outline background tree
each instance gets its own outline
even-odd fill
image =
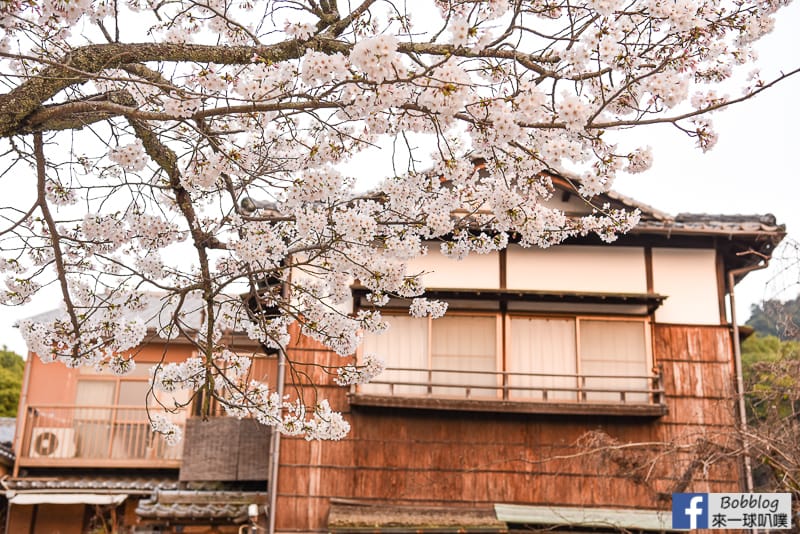
[[[742,349],[746,388],[746,396],[749,415],[747,441],[755,466],[755,482],[760,491],[792,492],[796,503],[800,497],[800,343],[796,341],[782,341],[775,336],[762,336],[758,334],[744,341]]]
[[[635,224],[639,214],[613,211],[599,204],[589,216],[574,218],[546,205],[558,173],[588,202],[610,187],[617,173],[646,171],[653,159],[632,126],[669,123],[708,150],[716,139],[708,114],[756,95],[776,81],[752,76],[742,84],[732,83],[734,72],[752,57],[752,44],[769,30],[781,1],[682,0],[678,1],[461,0],[418,2],[309,0],[57,1],[16,0],[0,4],[0,78],[6,90],[0,97],[0,177],[19,197],[0,206],[0,268],[7,274],[0,302],[18,306],[49,283],[58,286],[65,306],[62,314],[19,325],[30,348],[45,359],[131,371],[132,353],[154,324],[161,338],[185,337],[196,345],[199,358],[162,366],[153,381],[156,389],[184,388],[214,396],[235,415],[251,414],[287,433],[304,433],[310,438],[340,438],[348,425],[322,401],[313,406],[286,401],[262,384],[246,382],[249,359],[225,346],[224,331],[241,330],[270,350],[283,350],[291,323],[345,357],[336,372],[342,384],[367,380],[383,366],[371,355],[357,367],[351,359],[363,332],[387,328],[378,311],[392,294],[413,299],[411,314],[440,316],[446,306],[423,299],[420,273],[407,271],[407,261],[426,252],[425,241],[445,238],[443,252],[456,258],[503,248],[512,234],[523,246],[551,246],[571,236],[593,233],[609,241]],[[350,317],[345,308],[353,279],[368,287],[374,308]],[[392,148],[382,177],[363,154],[378,144]],[[739,96],[725,97],[717,91],[728,80]],[[356,185],[372,178],[370,195]],[[175,429],[159,422],[156,429],[173,434]]]
[[[24,361],[20,355],[8,350],[4,345],[0,353],[0,417],[16,417],[24,372]]]
[[[771,299],[751,305],[751,315],[746,324],[752,327],[761,334],[776,336],[782,340],[800,340],[800,295],[784,302],[776,299]]]
[[[796,503],[800,497],[800,343],[796,334],[790,335],[792,326],[800,317],[800,296],[783,303],[777,300],[769,300],[752,307],[753,313],[747,323],[755,329],[755,334],[742,342],[742,359],[749,419],[747,440],[755,465],[754,481],[759,491],[792,492]]]

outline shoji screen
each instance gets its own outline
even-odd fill
[[[497,369],[497,316],[480,316],[449,314],[444,317],[431,321],[431,363],[433,383],[470,386],[469,397],[496,397],[498,384]],[[465,387],[433,387],[433,394],[464,397],[468,394]]]
[[[509,385],[536,388],[535,390],[512,390],[509,395],[510,399],[518,398],[543,399],[543,390],[547,390],[547,399],[576,400],[575,388],[576,384],[576,341],[575,318],[544,318],[511,316],[510,321],[507,361],[507,370],[511,373],[534,373],[552,376],[527,376],[509,375]]]
[[[646,346],[645,321],[606,320],[580,319],[580,334],[581,374],[586,375],[604,375],[599,378],[586,378],[586,388],[612,389],[616,392],[602,393],[587,393],[587,400],[620,401],[620,394],[615,390],[636,391],[646,391],[648,384],[646,378],[606,378],[612,376],[631,376],[646,377],[649,373]],[[626,402],[648,402],[646,393],[626,394]]]
[[[418,369],[420,371],[397,371],[387,370],[377,377],[377,381],[424,383],[427,379],[429,363],[428,354],[428,336],[429,320],[425,318],[414,318],[407,315],[385,315],[391,326],[388,331],[380,335],[366,334],[363,345],[363,352],[375,353],[386,361],[386,367]],[[426,394],[427,387],[410,385],[397,385],[394,390],[395,394]],[[360,392],[374,394],[390,394],[389,385],[368,384],[360,387]]]

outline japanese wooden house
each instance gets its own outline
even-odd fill
[[[188,346],[154,343],[142,349],[136,375],[121,378],[41,363],[37,357],[28,357],[15,446],[17,461],[13,476],[3,481],[10,504],[7,531],[17,533],[84,533],[101,518],[117,523],[120,532],[237,532],[246,521],[248,504],[258,504],[261,527],[279,532],[501,532],[518,529],[669,531],[671,492],[744,491],[748,486],[748,467],[739,456],[738,336],[730,311],[734,287],[749,271],[763,267],[786,231],[770,216],[667,215],[610,192],[602,201],[643,211],[641,225],[609,246],[587,236],[550,249],[525,249],[513,243],[506,251],[454,261],[441,256],[435,243],[414,268],[425,272],[429,295],[449,301],[448,315],[436,320],[411,318],[402,299],[389,302],[392,329],[382,336],[367,336],[362,350],[382,354],[389,368],[372,383],[347,390],[334,385],[327,374],[308,368],[318,393],[346,415],[353,429],[342,442],[319,442],[287,437],[277,440],[250,421],[221,418],[204,422],[183,411],[172,417],[187,428],[182,446],[169,447],[150,432],[142,399],[147,389],[147,369],[162,357],[179,362],[191,352]],[[295,362],[335,363],[339,357],[294,330],[288,356]],[[571,214],[581,214],[589,208],[567,191],[552,201]],[[276,357],[266,356],[257,362],[255,373],[275,380]],[[365,305],[362,288],[353,287],[353,310]]]

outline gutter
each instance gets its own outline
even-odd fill
[[[736,386],[738,398],[739,428],[741,432],[742,445],[745,451],[744,461],[745,477],[745,488],[748,493],[753,493],[753,479],[751,458],[748,453],[749,445],[746,437],[747,427],[747,420],[741,352],[741,346],[739,334],[739,329],[736,316],[735,293],[735,276],[744,275],[750,272],[767,268],[769,264],[769,258],[763,256],[763,263],[739,268],[728,271],[729,300],[732,328],[736,382]],[[744,254],[757,254],[753,250]]]

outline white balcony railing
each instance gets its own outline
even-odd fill
[[[161,435],[152,431],[146,410],[142,407],[132,406],[84,406],[38,405],[27,407],[21,447],[17,459],[21,466],[106,467],[179,468],[182,455],[182,444],[171,446],[167,444]],[[185,411],[166,415],[182,428],[185,418]]]

